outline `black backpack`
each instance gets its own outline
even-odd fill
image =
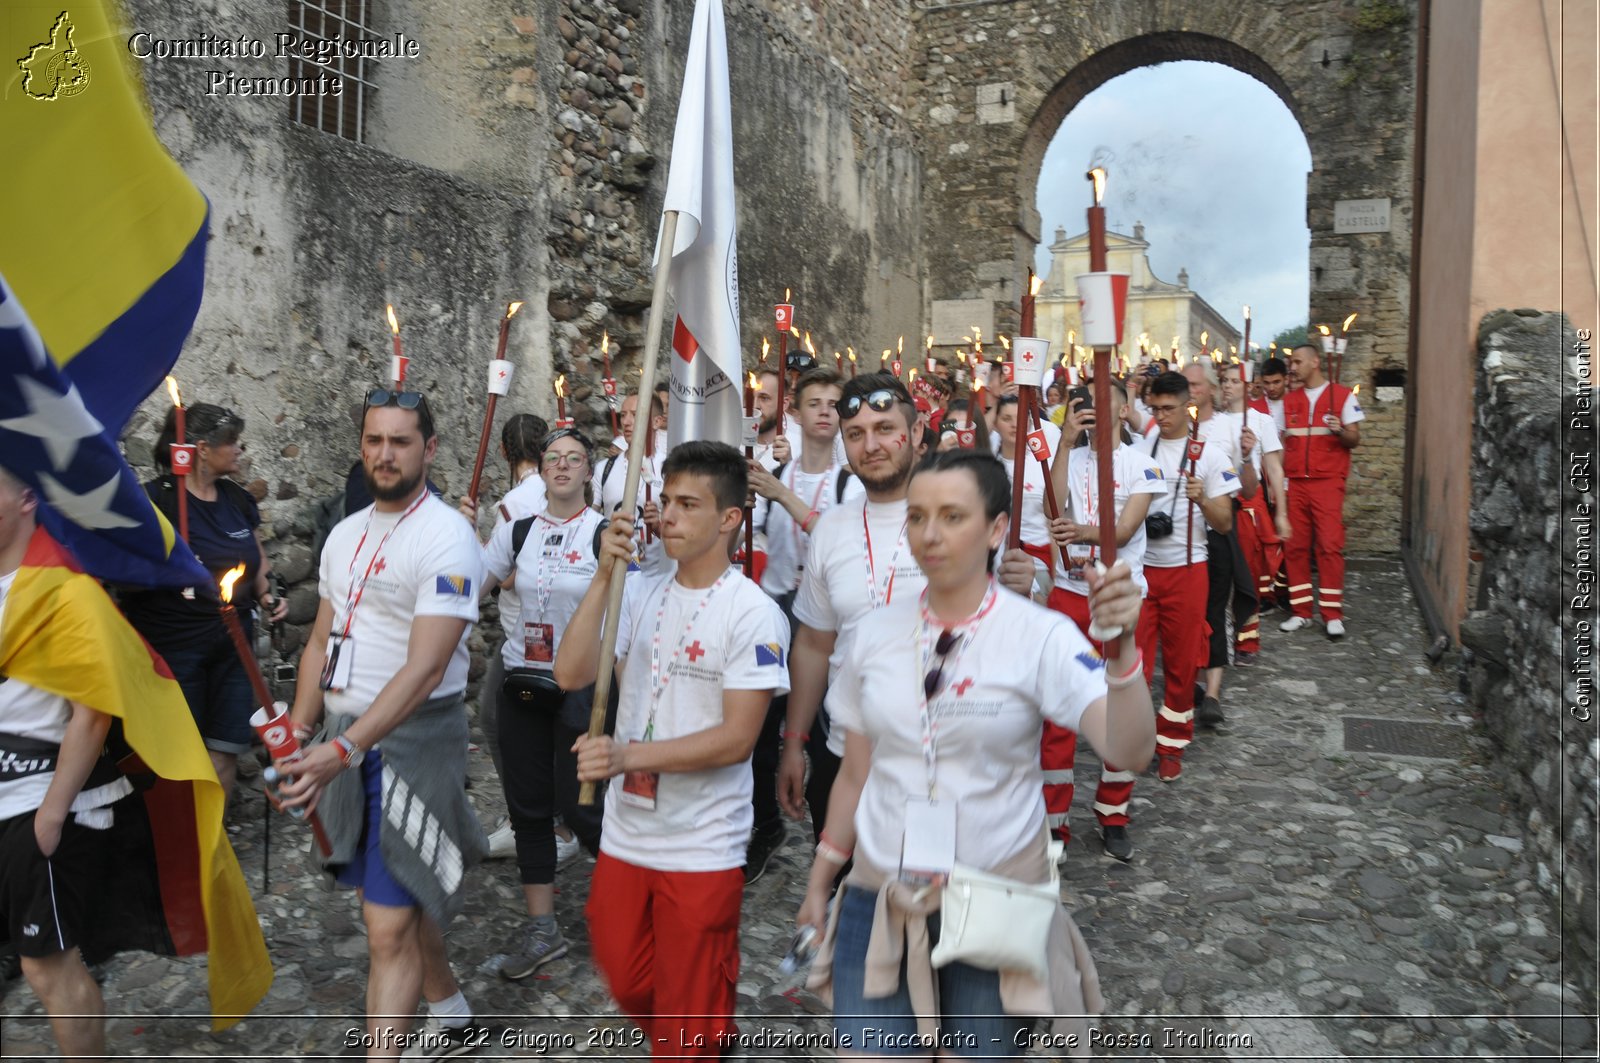
[[[512,530],[512,562],[513,568],[523,546],[537,517],[533,515],[514,522]],[[603,519],[596,528],[591,544],[591,554],[599,561],[601,539],[605,530],[609,525],[609,520]]]
[[[853,471],[846,467],[841,469],[835,487],[835,505],[841,504],[848,484],[853,475]],[[773,471],[772,475],[781,481],[782,474],[789,463],[785,462],[778,465]],[[771,509],[769,504],[767,520],[770,520]],[[765,521],[762,528],[763,534],[767,530]]]

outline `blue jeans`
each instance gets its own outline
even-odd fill
[[[1004,1015],[1000,995],[998,973],[955,962],[935,971],[941,1012],[935,1041],[931,1045],[918,1039],[916,1018],[905,983],[905,962],[902,958],[900,984],[893,996],[867,999],[864,995],[865,962],[878,896],[869,890],[846,886],[841,895],[833,964],[834,1024],[841,1052],[858,1051],[891,1056],[930,1055],[935,1049],[949,1056],[1006,1058],[1020,1056],[1033,1017]],[[931,942],[938,941],[939,921],[936,913],[927,917]]]
[[[230,636],[220,623],[210,643],[163,651],[161,655],[179,684],[207,749],[222,753],[241,754],[249,752],[255,735],[248,721],[255,708],[253,690]],[[248,616],[240,616],[248,639],[252,637],[253,626]]]

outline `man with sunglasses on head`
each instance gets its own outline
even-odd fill
[[[366,486],[376,501],[334,527],[322,554],[319,582],[320,606],[301,661],[291,722],[305,754],[276,766],[293,780],[280,788],[286,805],[319,811],[334,851],[323,863],[342,885],[360,891],[370,957],[367,1002],[368,1059],[412,1057],[459,1054],[488,1035],[474,1020],[448,964],[441,930],[462,907],[464,875],[487,852],[487,841],[464,792],[468,727],[463,698],[468,672],[467,634],[476,618],[484,570],[474,530],[461,515],[427,489],[424,480],[439,448],[433,418],[422,394],[378,389],[367,395],[360,446]],[[410,1034],[411,1016],[424,995],[429,1003],[429,1022],[421,1034]],[[309,743],[323,713],[328,741]]]

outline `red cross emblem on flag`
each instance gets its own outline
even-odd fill
[[[697,662],[700,657],[705,655],[706,651],[701,646],[699,640],[695,640],[686,650],[691,662]]]

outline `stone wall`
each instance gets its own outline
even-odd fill
[[[1576,696],[1568,669],[1578,616],[1588,619],[1588,660],[1592,669],[1595,642],[1593,597],[1580,612],[1572,579],[1580,560],[1577,517],[1587,515],[1586,569],[1592,573],[1594,493],[1591,472],[1578,492],[1569,478],[1569,456],[1594,453],[1592,402],[1579,417],[1576,376],[1564,355],[1575,339],[1564,316],[1522,309],[1488,314],[1480,325],[1472,464],[1471,548],[1484,559],[1476,606],[1461,625],[1467,681],[1489,731],[1498,744],[1506,788],[1527,815],[1524,842],[1537,862],[1539,884],[1559,912],[1572,969],[1594,991],[1596,923],[1596,778],[1600,776],[1595,722],[1577,719],[1567,711]]]

